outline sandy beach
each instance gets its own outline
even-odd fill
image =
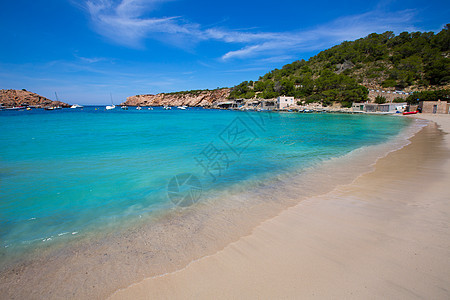
[[[449,150],[450,146],[450,115],[421,115],[420,118],[433,121],[412,138],[409,145],[377,161],[374,171],[363,175],[350,184],[342,185],[327,194],[309,198],[257,226],[250,235],[245,236],[216,253],[194,261],[181,270],[146,279],[114,293],[110,299],[194,299],[305,298],[405,298],[448,299],[450,295],[450,203],[448,193],[450,178]]]

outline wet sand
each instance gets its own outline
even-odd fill
[[[423,115],[419,117],[437,122],[431,123],[411,139],[411,144],[378,160],[374,171],[360,176],[351,183],[339,186],[326,194],[310,197],[257,226],[251,233],[228,245],[220,251],[192,262],[180,270],[149,278],[114,293],[112,299],[187,299],[324,298],[397,298],[450,299],[450,134],[450,116]]]

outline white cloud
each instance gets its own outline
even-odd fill
[[[396,32],[417,30],[411,24],[415,14],[414,10],[406,10],[394,13],[388,13],[379,11],[375,11],[358,15],[344,17],[333,21],[310,30],[272,34],[273,38],[270,38],[260,43],[248,45],[238,50],[230,51],[221,57],[225,60],[236,58],[240,59],[258,56],[262,56],[266,54],[273,55],[278,55],[283,53],[302,52],[316,50],[331,46],[346,40],[353,40],[367,35],[374,32],[382,33],[389,30]]]
[[[113,1],[109,0],[87,0],[86,7],[89,13],[94,26],[97,32],[106,37],[119,44],[123,44],[132,47],[142,47],[142,41],[152,33],[185,33],[188,28],[183,26],[178,25],[176,21],[177,17],[151,18],[143,18],[142,14],[152,10],[155,5],[164,0],[123,0],[117,4]]]
[[[213,28],[203,29],[200,24],[186,22],[180,17],[146,17],[146,15],[154,11],[157,5],[171,0],[122,0],[118,3],[111,0],[87,0],[86,6],[96,30],[100,34],[117,43],[132,47],[143,47],[143,42],[149,38],[158,39],[187,49],[201,41],[212,40],[239,45],[240,49],[229,51],[220,58],[224,60],[260,57],[279,56],[321,49],[328,47],[345,40],[352,40],[374,32],[383,32],[389,30],[396,32],[416,29],[411,25],[416,11],[410,10],[389,13],[378,8],[372,12],[340,18],[312,29],[286,32],[257,32],[230,30],[225,28]]]

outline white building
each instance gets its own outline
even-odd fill
[[[287,108],[294,105],[294,97],[291,97],[281,96],[277,98],[277,105],[278,109],[282,109]]]

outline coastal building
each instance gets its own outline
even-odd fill
[[[403,112],[407,106],[406,102],[402,103],[386,103],[382,104],[370,103],[353,103],[352,106],[352,111],[355,112],[360,112],[375,113],[379,112],[380,113],[390,113]]]
[[[280,109],[284,109],[294,105],[294,97],[291,97],[281,96],[277,98],[277,108]]]
[[[372,103],[366,103],[364,107],[364,111],[370,113],[374,113],[378,111],[378,104]]]
[[[353,103],[352,106],[352,111],[355,112],[364,112],[365,107],[366,103]]]
[[[233,101],[223,101],[225,102],[221,102],[217,103],[217,108],[227,109],[232,108],[235,104],[235,102]]]
[[[254,109],[257,108],[260,103],[260,101],[258,100],[255,100],[247,102],[247,106]]]
[[[245,103],[245,99],[235,99],[234,101],[237,107],[238,107],[244,104]]]
[[[418,110],[423,113],[440,114],[449,114],[449,109],[450,103],[446,102],[448,101],[443,101],[439,100],[437,101],[420,101],[419,103]]]
[[[261,109],[266,110],[271,110],[275,109],[276,105],[275,101],[273,100],[262,100],[261,103]]]
[[[379,104],[378,107],[378,111],[381,112],[387,112],[394,113],[398,111],[401,112],[403,112],[407,105],[407,103],[405,102],[403,103],[391,103]]]

